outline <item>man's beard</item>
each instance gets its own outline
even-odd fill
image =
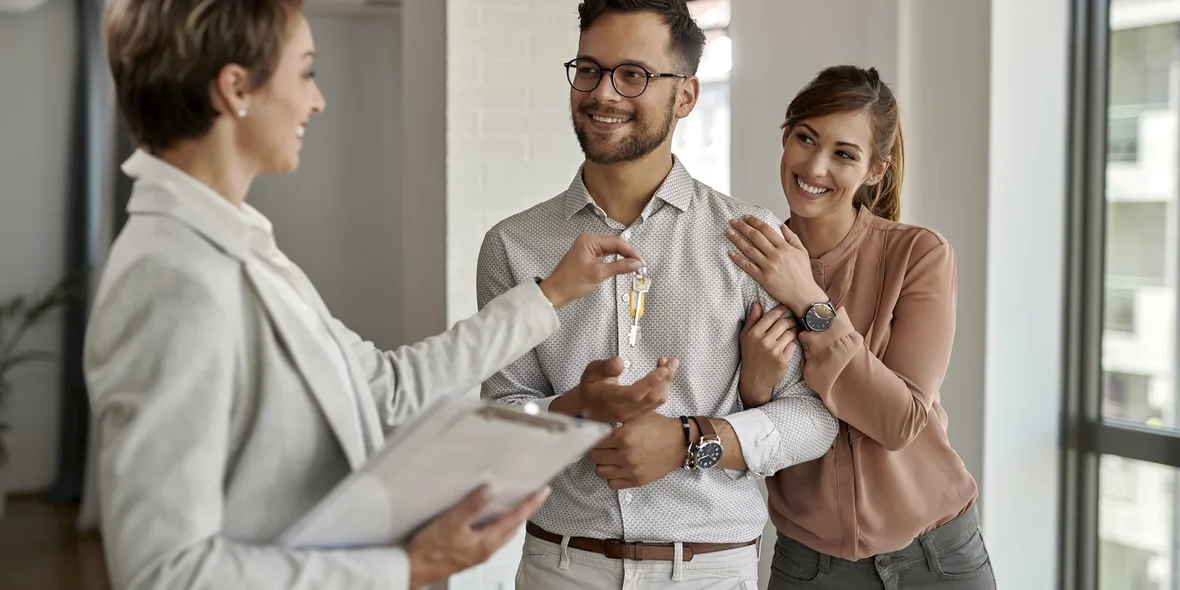
[[[578,141],[587,160],[594,163],[604,165],[636,161],[651,153],[667,140],[673,129],[674,113],[676,95],[674,92],[668,101],[661,125],[642,125],[643,121],[637,118],[632,118],[631,123],[638,128],[620,142],[614,142],[603,145],[604,142],[592,142],[589,131],[583,127],[589,123],[580,122],[572,113],[571,118]],[[589,111],[597,107],[597,103],[592,103],[581,107],[580,112],[589,118]]]

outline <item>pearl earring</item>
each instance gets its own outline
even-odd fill
[[[247,111],[244,107],[243,109],[239,109],[236,114],[239,118],[243,118],[247,115]]]

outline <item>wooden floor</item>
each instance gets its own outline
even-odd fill
[[[79,533],[75,525],[77,514],[77,506],[52,504],[37,497],[19,496],[9,498],[4,515],[0,519],[0,588],[18,590],[110,590],[100,542],[96,534]]]

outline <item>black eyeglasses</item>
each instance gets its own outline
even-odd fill
[[[652,73],[645,68],[636,64],[623,64],[613,68],[605,68],[590,58],[578,58],[565,63],[568,81],[574,89],[583,92],[590,92],[596,89],[605,75],[610,72],[612,85],[618,94],[627,98],[636,98],[645,91],[651,78],[688,78],[687,74],[671,73]]]

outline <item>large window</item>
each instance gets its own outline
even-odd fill
[[[729,77],[731,62],[731,47],[728,29],[730,18],[730,0],[690,0],[688,3],[695,19],[706,33],[706,48],[697,74],[701,84],[700,97],[692,114],[679,122],[673,141],[673,150],[695,178],[726,194],[730,193],[730,124]]]
[[[1074,291],[1071,307],[1070,404],[1072,413],[1065,485],[1069,519],[1063,542],[1067,550],[1063,587],[1081,590],[1180,590],[1180,434],[1180,406],[1177,402],[1180,320],[1176,302],[1180,260],[1178,192],[1180,185],[1180,0],[1078,0],[1074,160],[1074,195],[1071,278]]]

